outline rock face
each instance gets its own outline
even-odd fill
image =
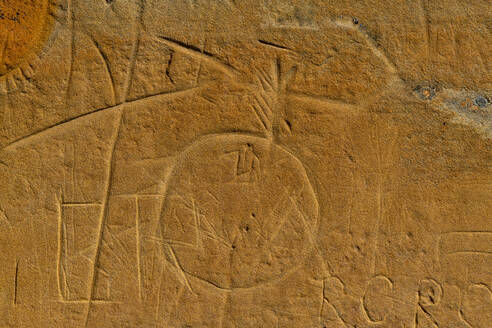
[[[234,133],[212,136],[198,142],[178,160],[165,194],[165,200],[160,220],[162,235],[167,244],[166,252],[172,262],[184,273],[224,289],[252,288],[279,279],[299,266],[299,258],[304,257],[312,244],[311,240],[318,217],[318,203],[313,189],[302,165],[293,155],[267,139]]]
[[[492,328],[492,9],[488,1],[433,1],[197,0],[56,0],[34,1],[7,0],[0,3],[0,316],[3,327],[363,327],[414,328],[435,327]]]

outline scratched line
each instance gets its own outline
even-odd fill
[[[391,61],[385,53],[373,40],[367,33],[361,29],[359,25],[354,25],[353,21],[348,19],[339,19],[330,23],[335,27],[354,31],[363,37],[366,42],[367,46],[368,46],[375,56],[382,60],[385,65],[387,69],[397,80],[402,81],[399,75],[396,67]]]
[[[462,251],[456,251],[445,253],[447,255],[460,255],[460,254],[464,255],[468,254],[473,255],[488,255],[488,256],[492,255],[492,251],[488,251],[472,250],[464,250]]]
[[[57,285],[60,299],[64,299],[63,298],[61,283],[61,269],[62,247],[62,231],[63,227],[62,222],[62,211],[61,200],[58,200],[57,203],[58,216],[57,237],[57,245],[58,249],[57,256],[57,263],[56,267],[57,273]]]
[[[138,195],[136,195],[135,198],[135,219],[136,241],[136,245],[137,267],[137,271],[138,287],[140,302],[142,302],[142,281],[141,262],[141,258],[140,231],[140,227],[139,220],[140,222],[139,211],[139,202]]]
[[[375,238],[373,252],[371,260],[371,276],[373,276],[375,272],[376,268],[376,262],[377,252],[379,245],[380,230],[381,222],[383,218],[383,209],[384,201],[382,187],[383,181],[382,162],[382,158],[380,142],[379,128],[376,120],[375,127],[376,149],[378,172],[378,177],[377,206],[377,215],[375,229]]]
[[[181,277],[183,282],[192,294],[194,294],[194,293],[184,271],[177,258],[174,251],[170,245],[166,245],[169,252],[173,261],[173,262]]]
[[[15,267],[14,284],[14,291],[13,304],[16,305],[17,305],[18,286],[18,279],[19,265],[19,261],[20,260],[16,259],[15,263]]]
[[[70,41],[70,65],[68,78],[65,97],[67,102],[69,98],[69,94],[71,90],[71,86],[73,78],[74,65],[75,55],[75,15],[73,7],[73,0],[67,0],[67,12],[68,12],[67,16],[68,24],[70,27],[70,34],[71,32]]]
[[[195,91],[203,89],[207,87],[207,85],[200,87],[198,86],[179,90],[162,92],[147,96],[120,104],[101,108],[93,111],[75,116],[61,121],[36,131],[29,135],[18,138],[12,141],[3,148],[5,151],[22,145],[38,137],[42,136],[56,128],[60,128],[80,119],[88,118],[101,112],[107,112],[118,111],[128,105],[142,103],[150,99],[159,98],[170,98],[179,97]]]
[[[109,155],[106,186],[105,189],[105,197],[103,203],[99,220],[99,224],[96,245],[96,251],[90,275],[89,284],[87,309],[85,319],[85,327],[87,327],[92,303],[95,290],[96,281],[97,265],[99,260],[103,236],[104,227],[109,213],[108,205],[110,196],[111,182],[113,177],[114,167],[113,158],[116,148],[116,144],[119,137],[122,121],[122,112],[120,111],[117,119],[117,123],[112,141]]]
[[[97,41],[96,39],[91,36],[88,38],[91,40],[103,62],[104,67],[109,79],[112,97],[112,104],[116,105],[117,101],[116,83],[115,81],[108,56],[106,55],[101,46]]]
[[[191,45],[186,44],[180,41],[163,36],[159,36],[157,40],[158,40],[174,50],[182,53],[198,60],[201,60],[216,68],[231,78],[236,79],[240,77],[239,72],[235,68],[228,64],[221,61],[214,55]]]
[[[265,40],[259,39],[258,40],[258,41],[260,44],[280,50],[290,51],[291,52],[296,52],[290,48],[273,42]]]

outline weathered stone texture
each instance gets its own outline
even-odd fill
[[[492,328],[492,24],[492,3],[488,0],[408,0],[396,1],[350,0],[7,0],[0,2],[0,327],[285,327]]]

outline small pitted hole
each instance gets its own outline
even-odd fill
[[[352,20],[353,24],[356,25],[360,22],[359,21],[356,17],[353,17]]]
[[[245,227],[245,231],[249,231],[250,229],[249,225],[246,225]]]
[[[233,244],[232,247],[232,249],[236,249],[236,245]]]
[[[446,122],[443,122],[444,127],[446,124]]]
[[[253,212],[252,211],[251,215],[254,219],[256,216],[257,215]]]
[[[477,106],[481,108],[487,107],[489,103],[489,101],[486,97],[482,96],[476,96],[473,101],[475,104]]]

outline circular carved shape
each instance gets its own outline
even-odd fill
[[[438,305],[441,300],[443,292],[441,285],[436,281],[432,279],[425,279],[421,280],[418,292],[419,300],[419,304],[423,306],[431,306]]]
[[[52,4],[52,0],[4,0],[0,2],[0,76],[7,74],[10,71],[18,67],[30,57],[34,53],[38,51],[42,46],[52,26],[53,19],[50,15]]]
[[[276,280],[299,267],[312,246],[312,234],[316,227],[318,219],[318,202],[304,168],[300,161],[286,150],[263,138],[240,134],[223,134],[205,138],[192,145],[179,157],[168,184],[160,220],[166,258],[185,274],[225,289],[248,288]]]

